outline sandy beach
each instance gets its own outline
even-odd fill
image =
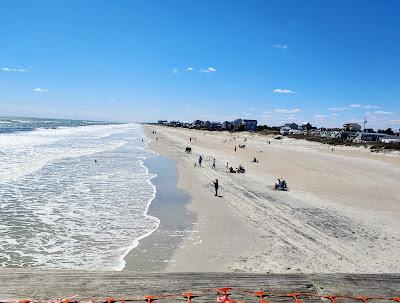
[[[176,161],[179,175],[177,187],[190,194],[191,200],[186,207],[188,212],[197,214],[191,232],[196,232],[196,237],[187,237],[177,246],[165,268],[166,271],[235,271],[258,272],[400,272],[400,266],[400,189],[400,157],[396,155],[371,154],[368,150],[336,146],[333,152],[331,146],[286,138],[279,140],[251,133],[211,132],[153,126],[145,126],[147,134],[152,141],[148,147],[161,155]],[[278,176],[287,179],[289,192],[276,191],[271,188]],[[245,174],[231,174],[226,168],[226,162],[235,168],[241,164],[247,169]],[[219,178],[221,197],[215,197],[212,181]],[[204,158],[203,167],[193,166],[200,154]],[[192,154],[186,154],[183,149],[187,146],[192,146]],[[211,169],[213,157],[216,159],[216,169]],[[245,144],[246,148],[234,150],[239,144]],[[252,163],[253,156],[257,158],[260,163]],[[190,142],[189,137],[196,138]]]

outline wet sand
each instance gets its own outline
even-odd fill
[[[147,271],[163,271],[169,262],[175,262],[172,258],[173,252],[177,249],[184,239],[190,238],[196,241],[196,234],[192,231],[193,224],[196,220],[196,214],[187,210],[186,206],[190,199],[190,195],[178,189],[176,185],[178,177],[175,161],[161,156],[155,156],[146,160],[144,164],[148,169],[150,173],[158,175],[151,181],[157,188],[156,196],[149,208],[148,214],[156,217],[160,219],[160,223],[159,228],[147,237],[139,241],[139,246],[130,251],[125,258],[126,264],[124,270]]]

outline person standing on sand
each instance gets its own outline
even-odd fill
[[[199,161],[198,159],[199,165],[201,167],[202,160],[202,156],[199,156]]]
[[[235,153],[237,149],[235,145],[234,149]]]
[[[215,157],[213,160],[212,169],[215,169]]]
[[[218,179],[217,179],[213,182],[214,184],[215,192],[215,196],[218,196],[218,190],[219,184],[218,183]]]

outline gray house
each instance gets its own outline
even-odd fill
[[[344,131],[357,132],[361,131],[361,125],[360,125],[357,123],[347,123],[343,125],[343,127]]]
[[[233,127],[232,123],[228,121],[224,121],[222,124],[222,130],[232,130],[233,128]]]
[[[249,131],[255,131],[257,128],[257,120],[245,119],[237,119],[232,122],[233,128],[233,129],[238,131],[242,130]]]
[[[192,127],[195,128],[199,128],[203,126],[204,122],[200,120],[194,120],[192,123]]]

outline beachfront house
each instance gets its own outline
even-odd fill
[[[183,124],[179,121],[175,121],[173,120],[169,122],[169,126],[177,127],[181,127],[182,125]]]
[[[314,128],[313,127],[310,123],[306,122],[308,123],[303,123],[301,127],[303,131],[308,131]]]
[[[343,129],[344,131],[353,132],[360,132],[361,130],[361,125],[360,125],[357,123],[347,123],[343,125]]]
[[[369,133],[361,132],[363,133],[358,133],[356,137],[353,140],[353,141],[358,143],[373,142],[377,142],[382,140],[383,139],[388,139],[392,136],[386,135],[388,134],[376,133]]]
[[[316,129],[316,127],[313,127],[308,121],[307,123],[303,123],[301,127],[300,127],[304,134],[307,135],[311,134],[312,130]]]
[[[205,121],[203,124],[202,128],[207,129],[211,129],[211,125],[212,125],[210,121]]]
[[[211,130],[221,130],[222,128],[222,123],[218,122],[214,122],[216,121],[212,122],[211,123]]]
[[[194,120],[192,123],[192,127],[195,128],[201,128],[204,124],[205,123],[201,120]]]
[[[249,119],[237,119],[233,121],[232,122],[233,130],[238,131],[254,131],[257,129],[257,125],[258,121],[257,120]]]
[[[320,135],[321,137],[330,138],[342,138],[342,130],[337,128],[321,128],[320,131]]]
[[[296,123],[286,123],[285,125],[281,127],[280,131],[281,135],[295,134],[299,134],[303,132]]]
[[[257,127],[257,125],[258,121],[253,119],[243,119],[243,121],[245,125],[245,130],[248,131],[256,131]]]
[[[168,121],[166,120],[158,120],[158,124],[161,125],[167,125]]]
[[[232,123],[228,121],[224,121],[221,126],[222,130],[227,130],[229,131],[233,129],[233,127]]]

